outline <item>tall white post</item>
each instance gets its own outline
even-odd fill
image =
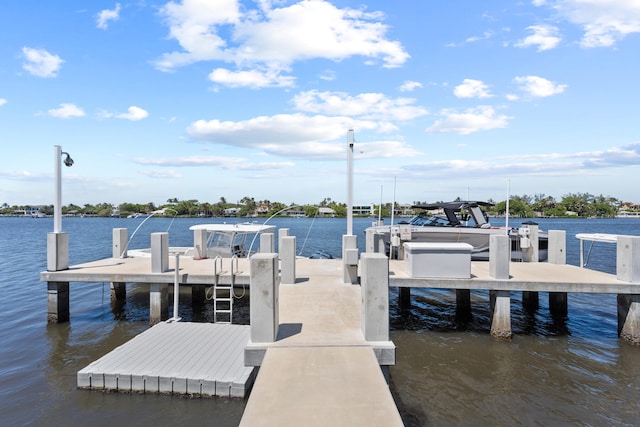
[[[351,128],[348,132],[348,145],[349,143],[348,152],[348,191],[347,214],[347,235],[353,235],[353,215],[352,211],[353,207],[353,153],[354,139],[353,134],[354,132]]]
[[[60,233],[62,230],[61,200],[61,161],[62,151],[61,146],[55,144],[54,149],[54,154],[55,188],[54,211],[54,233]]]

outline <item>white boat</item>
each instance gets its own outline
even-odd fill
[[[491,203],[475,201],[458,201],[428,204],[416,205],[412,208],[424,210],[407,221],[392,226],[377,225],[366,229],[375,234],[381,234],[385,245],[385,253],[392,258],[397,258],[401,257],[403,242],[461,243],[469,243],[472,247],[472,260],[489,260],[490,236],[494,234],[509,235],[511,239],[512,260],[523,260],[523,247],[530,247],[528,226],[517,229],[491,226],[488,217],[481,207],[491,206]],[[547,259],[548,239],[546,232],[538,231],[538,260],[543,261]]]
[[[200,224],[192,226],[188,229],[194,231],[194,246],[188,247],[170,247],[169,252],[173,254],[178,253],[182,256],[200,258],[205,258],[200,252],[195,243],[195,234],[200,230],[206,230],[206,258],[212,258],[218,257],[229,258],[235,256],[239,258],[247,257],[251,254],[257,252],[259,247],[259,235],[263,233],[274,233],[276,226],[252,223],[238,223],[234,224],[222,223],[212,223],[210,224]],[[126,253],[128,257],[151,257],[151,248],[130,250]]]

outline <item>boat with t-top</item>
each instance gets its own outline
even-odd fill
[[[403,242],[455,243],[466,243],[472,246],[471,258],[475,260],[489,260],[490,235],[509,235],[511,240],[511,260],[522,260],[526,258],[529,248],[536,245],[538,249],[538,260],[543,261],[547,259],[548,240],[547,233],[538,230],[536,242],[532,242],[531,230],[526,223],[519,228],[495,227],[489,221],[489,217],[483,209],[493,204],[480,201],[455,201],[412,205],[413,210],[419,208],[420,212],[407,221],[402,221],[395,225],[375,225],[368,228],[367,232],[379,235],[385,246],[384,250],[387,256],[395,259],[402,258]]]
[[[268,224],[246,223],[210,223],[193,225],[188,229],[194,232],[194,245],[187,247],[169,247],[169,253],[178,253],[182,256],[191,257],[196,259],[221,257],[226,258],[236,257],[244,258],[258,251],[260,242],[259,235],[263,233],[274,233],[276,227]],[[134,257],[151,257],[151,248],[127,250],[127,256]],[[206,233],[204,239],[199,237],[202,233]]]

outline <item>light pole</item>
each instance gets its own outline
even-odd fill
[[[62,152],[60,145],[54,145],[54,152],[55,188],[54,213],[54,231],[47,234],[47,271],[55,271],[66,270],[69,264],[68,253],[68,234],[62,232],[61,195],[61,163],[63,163],[68,167],[72,166],[74,162],[67,152]],[[62,160],[63,153],[66,157]]]
[[[54,233],[60,233],[62,230],[61,195],[61,163],[64,162],[65,166],[70,167],[72,166],[74,162],[68,153],[62,151],[61,146],[55,144],[54,149],[55,179],[55,190],[54,213]],[[66,155],[65,159],[61,160],[62,154]]]
[[[348,132],[348,183],[347,218],[347,235],[353,235],[353,218],[352,214],[353,206],[353,158],[354,136],[354,132],[351,128]]]
[[[347,234],[343,236],[343,273],[344,283],[354,284],[357,283],[357,269],[358,259],[357,236],[353,235],[353,158],[354,132],[351,128],[348,132],[348,169],[347,173],[348,177],[347,225]]]

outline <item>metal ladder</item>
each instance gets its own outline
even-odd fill
[[[235,257],[236,267],[237,270],[237,257],[234,256],[231,260],[231,281],[227,284],[220,283],[219,276],[222,269],[222,258],[218,257],[214,258],[214,285],[213,289],[214,309],[214,323],[218,323],[231,324],[233,316],[233,288],[235,281],[235,272],[233,267],[234,259]],[[218,259],[219,261],[220,272],[218,269]]]

